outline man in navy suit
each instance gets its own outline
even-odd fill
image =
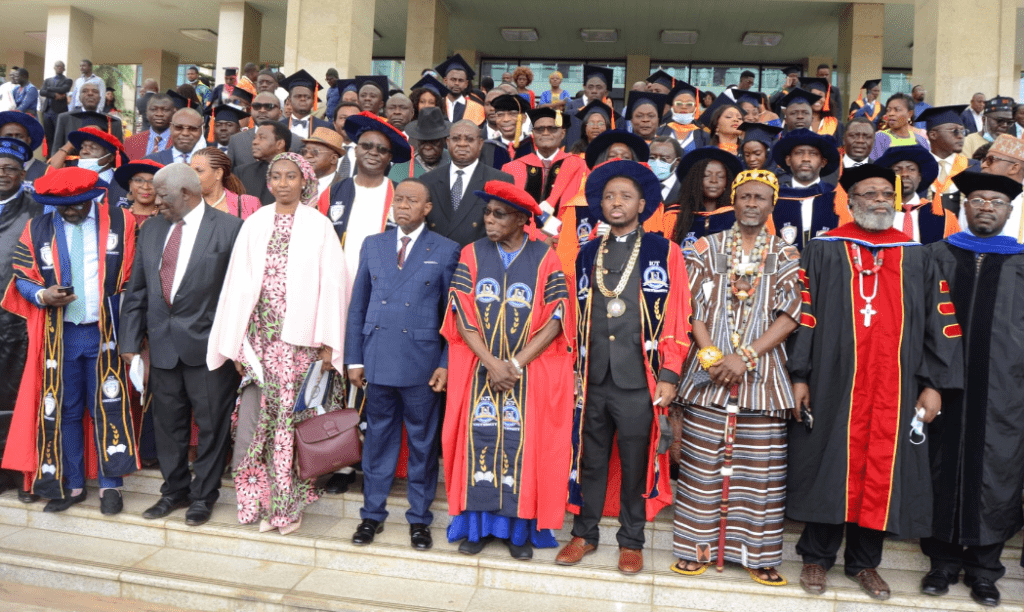
[[[447,379],[447,349],[439,332],[448,296],[448,288],[459,259],[459,244],[426,229],[425,218],[431,208],[430,193],[423,181],[410,178],[401,182],[394,190],[392,208],[398,228],[368,237],[362,246],[347,319],[345,354],[349,381],[365,389],[367,426],[362,460],[364,504],[360,512],[362,520],[351,540],[357,545],[371,544],[387,516],[386,504],[396,469],[404,422],[408,445],[408,497],[410,508],[406,513],[413,549],[426,550],[432,548],[430,506],[435,497],[438,479],[437,440],[441,392],[445,390]]]
[[[188,164],[191,156],[197,144],[203,136],[203,117],[196,110],[189,108],[184,108],[177,111],[172,117],[170,127],[170,135],[172,146],[145,157],[145,159],[156,161],[165,166],[175,163],[183,163]]]

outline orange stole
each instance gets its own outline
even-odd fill
[[[966,170],[969,164],[968,158],[962,154],[956,154],[952,166],[950,173],[946,180],[942,182],[937,178],[931,186],[934,191],[933,200],[933,211],[935,206],[942,208],[942,194],[948,187],[952,181],[953,177]]]
[[[819,135],[834,135],[836,132],[838,124],[838,120],[834,117],[828,116],[824,116],[817,132]]]

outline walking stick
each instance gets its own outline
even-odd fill
[[[733,472],[732,463],[733,448],[735,439],[737,415],[740,407],[734,401],[730,401],[726,407],[727,415],[724,441],[725,445],[724,449],[723,466],[721,472],[723,477],[722,484],[722,494],[720,510],[720,520],[716,568],[718,572],[724,571],[724,552],[726,536],[730,481]],[[736,392],[735,386],[732,393]]]

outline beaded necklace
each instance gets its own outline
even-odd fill
[[[767,248],[768,233],[762,228],[756,239],[747,263],[743,263],[743,252],[742,235],[737,222],[726,236],[725,249],[729,257],[729,267],[727,274],[730,283],[731,299],[726,299],[727,316],[731,342],[734,348],[739,348],[750,321],[753,307],[753,298],[764,274],[764,254]]]
[[[873,259],[874,267],[866,270],[862,265],[860,252],[862,247],[855,243],[852,248],[852,260],[853,266],[858,275],[859,292],[861,297],[865,302],[864,308],[860,309],[859,313],[863,315],[863,323],[865,327],[870,327],[871,323],[871,319],[874,314],[878,314],[878,311],[874,310],[871,303],[877,296],[879,281],[877,274],[883,265],[884,259],[884,252],[880,249]],[[865,277],[875,277],[873,289],[870,296],[865,294],[864,283]]]

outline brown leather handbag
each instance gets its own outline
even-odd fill
[[[311,480],[359,462],[361,458],[362,446],[359,429],[359,410],[341,409],[311,417],[295,426],[295,462],[300,480]],[[324,381],[319,361],[311,365],[298,395],[295,407],[296,413],[321,405],[330,394],[330,390],[335,381],[335,373],[331,370]]]

